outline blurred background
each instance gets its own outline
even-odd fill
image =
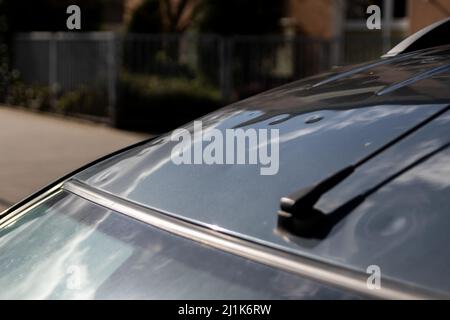
[[[319,73],[337,65],[353,64],[375,59],[410,34],[436,21],[450,16],[450,0],[32,0],[0,0],[0,209],[6,206],[57,176],[109,151],[175,127],[232,102],[285,83]],[[66,7],[75,3],[81,7],[81,31],[66,31]],[[366,8],[373,3],[380,6],[382,14],[382,30],[368,30],[366,26]]]
[[[164,131],[197,117],[222,105],[291,81],[321,72],[333,66],[357,63],[377,58],[406,36],[435,21],[447,17],[450,11],[450,0],[194,0],[1,0],[1,27],[3,31],[1,88],[0,95],[1,102],[33,109],[90,118],[122,128],[155,132]],[[82,32],[66,32],[66,8],[71,4],[79,4],[82,14]],[[382,30],[368,30],[366,26],[366,8],[373,3],[381,7],[382,13]]]

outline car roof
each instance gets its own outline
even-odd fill
[[[277,231],[277,212],[280,198],[296,190],[316,184],[346,166],[359,160],[419,123],[446,108],[450,101],[450,45],[401,55],[351,67],[339,68],[324,74],[286,85],[233,104],[201,118],[205,131],[216,129],[223,131],[233,128],[277,128],[280,133],[280,168],[278,174],[271,176],[261,176],[258,166],[220,165],[194,165],[178,166],[171,161],[171,152],[176,143],[170,139],[170,133],[99,163],[76,175],[75,180],[135,203],[189,221],[284,250],[361,270],[373,263],[383,265],[389,277],[406,281],[416,281],[426,287],[434,287],[450,293],[450,281],[437,283],[434,278],[424,278],[424,274],[404,274],[400,251],[409,252],[418,248],[416,240],[424,244],[433,233],[445,239],[446,211],[445,206],[450,207],[450,200],[445,195],[450,185],[448,175],[450,154],[446,151],[410,172],[410,180],[399,180],[378,193],[365,205],[355,210],[339,229],[334,231],[324,240],[299,239],[281,234]],[[450,140],[450,117],[447,112],[370,161],[351,177],[324,197],[319,204],[324,211],[329,211],[366,188],[401,169],[403,165]],[[416,199],[415,207],[418,211],[408,215],[400,210],[407,206],[411,191],[420,188],[421,199]],[[439,251],[440,256],[432,266],[438,269],[448,265],[450,254]],[[427,210],[434,210],[429,224],[423,222],[423,228],[418,225]],[[415,259],[426,256],[428,247],[423,245],[417,253],[409,256]],[[395,185],[397,201],[392,201],[391,188]],[[398,211],[397,220],[387,214]],[[193,132],[193,123],[183,127]],[[321,120],[311,123],[312,118]]]

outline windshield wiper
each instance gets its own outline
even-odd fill
[[[322,212],[314,208],[314,206],[322,196],[349,176],[360,166],[367,162],[395,144],[421,128],[450,109],[449,105],[419,123],[390,141],[355,163],[344,168],[311,187],[304,188],[288,196],[281,198],[280,203],[281,210],[278,213],[278,220],[279,226],[294,234],[307,236],[308,230],[313,230],[318,223],[321,224],[324,219]],[[367,197],[366,192],[345,204],[349,208],[353,205],[359,205],[358,201],[363,201],[363,196]],[[326,218],[325,220],[329,220],[331,218]],[[346,209],[346,211],[353,209]]]
[[[334,226],[365,201],[366,198],[390,182],[414,167],[430,158],[440,152],[449,147],[450,143],[447,143],[435,150],[424,155],[402,169],[386,178],[373,187],[354,197],[330,213],[326,214],[314,208],[305,215],[296,215],[295,218],[289,217],[289,213],[282,211],[279,212],[279,228],[288,230],[299,236],[310,238],[316,238],[321,239],[325,238]]]

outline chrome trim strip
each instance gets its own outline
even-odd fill
[[[0,228],[4,226],[5,222],[10,223],[10,220],[15,219],[23,215],[42,203],[55,194],[61,192],[61,190],[63,183],[59,183],[48,190],[32,199],[32,200],[10,212],[8,208],[0,213]]]
[[[106,208],[120,213],[168,232],[241,257],[303,276],[311,279],[357,292],[370,297],[388,299],[414,299],[447,298],[434,293],[429,292],[419,288],[398,283],[385,279],[381,279],[381,289],[368,289],[366,283],[368,275],[293,254],[289,253],[235,237],[166,215],[123,199],[75,180],[70,180],[64,184],[62,189]]]

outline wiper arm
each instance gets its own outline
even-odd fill
[[[281,211],[278,212],[279,220],[285,221],[290,220],[293,228],[292,233],[296,233],[297,227],[296,220],[303,220],[302,225],[305,228],[316,219],[320,219],[320,212],[313,207],[322,196],[349,176],[359,167],[395,144],[418,130],[450,109],[450,105],[435,113],[382,146],[353,164],[346,167],[335,173],[313,186],[302,189],[288,196],[281,198],[280,203]]]
[[[419,164],[423,162],[440,152],[449,147],[450,143],[447,143],[437,149],[424,155],[407,166],[378,183],[373,187],[354,197],[330,213],[325,214],[315,208],[305,215],[297,215],[293,220],[287,212],[280,211],[278,220],[279,228],[287,230],[297,235],[310,238],[317,238],[321,239],[325,238],[334,226],[365,201],[366,198],[390,182]]]
[[[386,178],[374,186],[351,199],[330,213],[326,214],[314,208],[304,214],[298,214],[294,216],[290,213],[283,211],[279,211],[279,215],[278,224],[279,228],[284,229],[299,236],[310,238],[316,238],[321,239],[325,238],[334,226],[365,201],[366,198],[390,182],[419,164],[423,162],[440,152],[449,147],[450,143],[447,143],[437,149],[424,155],[402,169]]]

